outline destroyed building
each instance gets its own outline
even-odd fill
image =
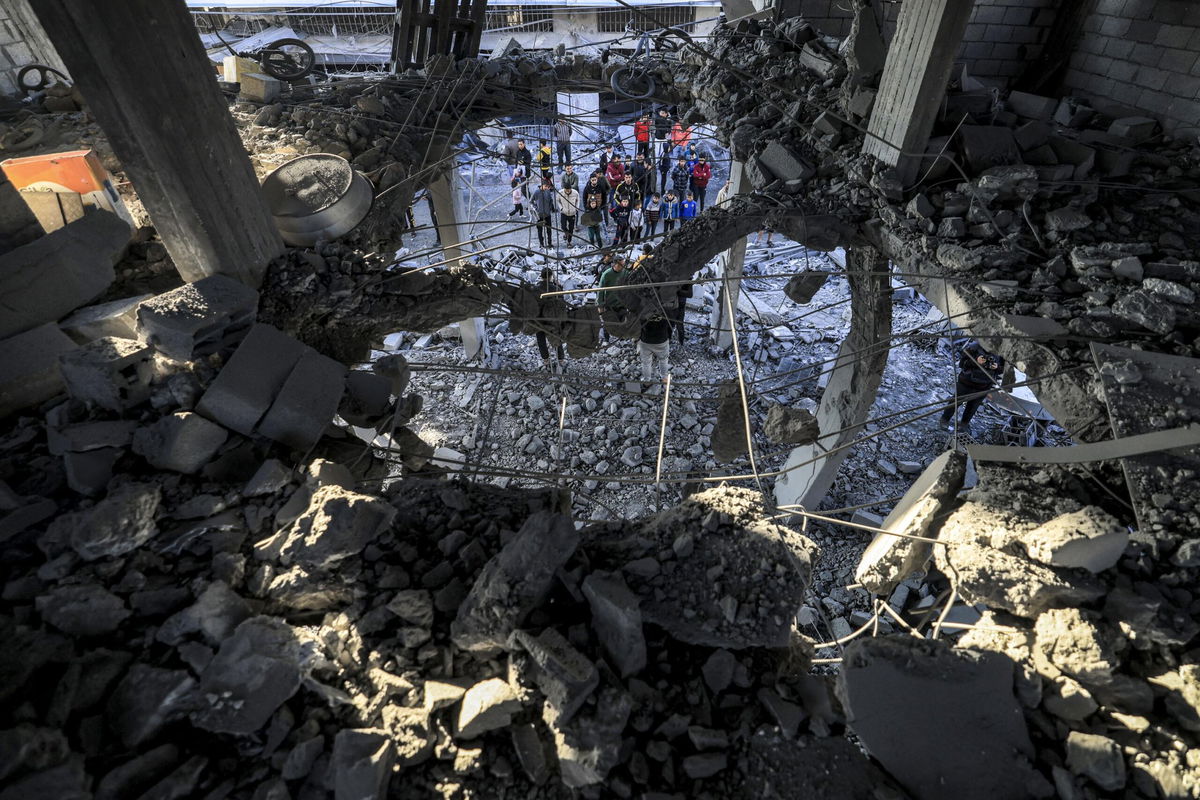
[[[292,800],[388,798],[1167,798],[1200,799],[1200,142],[1200,6],[1187,0],[727,1],[712,30],[660,34],[652,13],[616,0],[641,25],[619,46],[481,49],[487,4],[396,3],[389,71],[276,77],[313,50],[302,37],[212,44],[183,0],[11,0],[0,11],[0,202],[0,798]],[[703,143],[719,177],[702,212],[648,241],[616,289],[596,290],[596,261],[626,245],[534,244],[534,220],[509,219],[505,130],[536,139],[569,118],[582,183],[607,142],[633,153],[633,118],[662,106]],[[965,339],[1004,361],[975,427],[957,422],[959,356]],[[644,324],[675,308],[684,324],[665,381],[639,380],[634,344]]]

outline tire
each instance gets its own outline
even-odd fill
[[[300,39],[286,38],[273,41],[259,53],[259,60],[265,71],[271,76],[280,80],[293,81],[302,79],[311,73],[315,65],[315,54],[311,47]]]
[[[675,53],[692,44],[692,38],[687,32],[679,28],[670,27],[662,30],[654,38],[655,51]]]
[[[635,69],[626,65],[615,70],[610,79],[610,86],[616,95],[627,99],[640,100],[647,99],[654,95],[656,88],[656,83],[652,74],[648,69]]]
[[[66,75],[54,68],[37,64],[32,64],[22,67],[17,74],[17,82],[25,94],[28,95],[45,88],[50,82],[50,75],[56,76],[64,82],[68,80]],[[38,72],[38,82],[34,84],[27,83],[25,79],[28,74]]]

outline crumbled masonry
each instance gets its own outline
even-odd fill
[[[382,800],[386,798],[695,798],[1200,800],[1200,458],[1183,447],[1083,464],[986,460],[967,433],[932,433],[940,407],[909,423],[942,448],[921,459],[888,447],[897,408],[875,390],[912,317],[888,315],[894,292],[917,290],[956,325],[1021,371],[1071,442],[1095,442],[1200,425],[1200,143],[1168,134],[1141,110],[1022,92],[970,91],[958,70],[914,184],[861,150],[888,52],[869,7],[859,3],[851,37],[840,45],[800,17],[726,24],[657,79],[686,121],[708,123],[743,166],[752,188],[659,239],[636,281],[691,281],[702,264],[764,226],[804,246],[803,259],[847,249],[844,267],[825,261],[788,281],[781,300],[804,306],[844,281],[861,373],[794,369],[831,392],[808,405],[708,374],[706,411],[689,400],[672,435],[694,439],[681,472],[695,477],[681,503],[617,508],[600,519],[580,518],[577,504],[611,468],[654,481],[657,394],[627,401],[617,388],[587,386],[559,408],[559,383],[525,394],[494,374],[429,376],[439,365],[393,353],[366,365],[387,333],[437,334],[471,316],[509,316],[504,336],[544,333],[574,358],[614,353],[597,338],[597,311],[574,297],[546,298],[529,279],[497,279],[509,256],[480,252],[451,267],[393,268],[398,218],[463,136],[575,85],[603,86],[616,65],[577,52],[456,61],[439,55],[403,80],[340,81],[306,93],[302,102],[234,108],[248,148],[338,153],[371,179],[380,196],[365,222],[340,241],[286,252],[257,291],[219,274],[189,284],[140,282],[170,269],[160,245],[97,213],[0,255],[5,316],[0,347],[0,799]],[[840,498],[855,484],[873,504],[777,509],[774,475],[745,478],[751,445],[822,448],[837,435],[824,421],[861,404],[873,414],[843,439],[860,459],[831,479]],[[568,475],[550,480],[486,474],[466,444],[433,438],[449,401],[469,415],[501,414],[547,424],[495,446]],[[670,286],[623,292],[630,319],[609,332],[625,340],[676,295]],[[825,528],[797,513],[808,509],[868,528]],[[830,557],[838,536],[865,547],[856,562]],[[558,456],[568,435],[591,443],[570,466]],[[609,419],[591,432],[576,430],[581,408]]]

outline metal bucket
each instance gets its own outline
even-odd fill
[[[345,159],[333,154],[316,154],[298,157],[278,167],[263,180],[262,189],[268,208],[283,239],[288,245],[304,247],[339,238],[354,229],[365,218],[373,202],[374,196],[372,184]]]

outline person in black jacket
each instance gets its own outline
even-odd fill
[[[963,346],[959,354],[960,368],[956,384],[956,397],[946,407],[941,416],[942,422],[952,430],[954,426],[952,420],[956,411],[956,403],[963,408],[961,427],[970,433],[970,421],[985,399],[988,392],[999,385],[1004,376],[1005,364],[1003,357],[987,352],[978,342],[972,341]]]
[[[686,301],[693,296],[693,285],[689,283],[677,287],[676,291],[677,305],[672,311],[671,317],[671,321],[677,333],[681,347],[685,341],[685,327]]]
[[[671,333],[671,323],[665,316],[658,314],[643,322],[637,346],[641,364],[641,375],[643,382],[652,382],[657,374],[658,381],[665,382],[669,368],[668,364]],[[657,358],[657,371],[653,366]]]
[[[653,122],[654,134],[655,138],[660,144],[660,150],[663,155],[668,155],[671,148],[670,133],[674,121],[668,111],[665,107],[660,107],[655,116]]]
[[[529,181],[531,174],[532,154],[530,150],[526,147],[525,140],[519,139],[517,142],[517,147],[515,157],[516,165],[522,167],[525,177],[527,183]]]

